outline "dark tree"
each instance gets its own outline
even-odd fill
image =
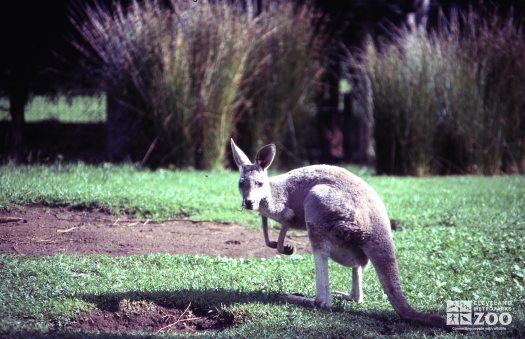
[[[360,48],[367,36],[377,39],[381,37],[388,38],[392,30],[405,26],[410,26],[414,29],[424,27],[429,9],[430,0],[416,0],[412,1],[364,0],[345,1],[329,0],[317,0],[314,5],[326,16],[325,27],[326,34],[330,37],[326,44],[327,70],[318,99],[318,123],[320,127],[320,137],[323,157],[319,160],[326,162],[341,161],[368,162],[372,160],[368,151],[372,146],[372,123],[363,115],[351,109],[352,95],[360,95],[352,92],[349,98],[342,103],[339,91],[339,81],[343,78],[351,78],[353,71],[345,68],[344,60],[348,51]]]
[[[68,22],[66,14],[67,1],[36,1],[0,1],[0,41],[2,41],[2,53],[0,53],[0,94],[8,96],[9,100],[9,112],[11,120],[11,127],[8,139],[7,156],[16,162],[22,162],[24,151],[24,108],[31,94],[48,93],[53,93],[66,84],[64,76],[68,73],[69,63],[63,60],[74,59],[67,55],[73,50],[67,41]]]

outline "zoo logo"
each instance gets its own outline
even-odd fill
[[[472,301],[447,301],[447,306],[446,313],[447,311],[447,316],[446,325],[472,325]]]
[[[506,312],[498,314],[494,312],[473,312],[472,301],[461,300],[447,301],[447,306],[446,310],[447,314],[446,325],[459,325],[482,326],[488,325],[492,326],[500,324],[504,326],[509,325],[513,319],[510,313]]]

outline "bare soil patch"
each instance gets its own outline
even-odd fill
[[[215,256],[257,258],[272,257],[278,254],[275,249],[271,249],[265,246],[261,229],[249,229],[238,225],[207,222],[194,222],[187,220],[170,220],[161,222],[134,219],[127,216],[116,216],[98,211],[78,211],[67,208],[53,208],[42,206],[20,206],[0,211],[0,253],[11,253],[34,256],[66,253],[87,254],[104,254],[113,256],[158,253],[191,254]],[[111,308],[99,307],[93,310],[79,314],[66,328],[75,330],[109,332],[140,332],[159,333],[176,332],[219,331],[239,324],[242,320],[235,315],[222,310],[200,310],[188,305],[181,307],[170,305],[161,305],[149,300],[131,300],[123,299],[118,302],[118,307]],[[288,233],[288,243],[293,244],[299,252],[311,252],[305,231],[293,231]],[[277,239],[278,230],[270,230],[272,239]]]
[[[170,220],[162,222],[135,219],[125,216],[114,216],[100,211],[77,211],[66,208],[52,208],[41,206],[22,206],[0,211],[0,253],[16,253],[22,255],[48,255],[64,253],[119,255],[128,255],[158,253],[193,254],[215,256],[256,258],[271,257],[278,255],[277,250],[265,247],[261,229],[249,229],[238,225],[207,222],[194,222],[186,220]],[[310,246],[305,231],[288,231],[288,243],[295,245],[298,252],[310,252]],[[279,230],[270,230],[271,238],[276,240]]]
[[[75,319],[67,328],[92,331],[109,332],[123,331],[128,332],[153,332],[158,333],[181,332],[214,331],[221,331],[225,329],[236,325],[235,317],[232,313],[212,311],[205,311],[196,309],[192,309],[191,304],[184,308],[165,307],[148,301],[136,301],[122,300],[119,304],[119,309],[114,311],[106,310],[96,310],[79,314]]]

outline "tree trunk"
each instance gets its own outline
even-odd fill
[[[11,126],[9,155],[9,159],[17,164],[22,162],[23,158],[24,140],[24,126],[25,122],[24,115],[25,106],[27,102],[29,93],[26,84],[19,80],[15,80],[9,91],[9,111],[11,118]]]
[[[131,103],[127,103],[123,102],[124,98],[122,94],[115,91],[108,91],[106,94],[106,101],[107,119],[106,123],[107,139],[107,146],[108,158],[112,161],[120,162],[127,161],[131,161],[131,142],[130,137],[132,134],[131,127],[131,121],[132,121],[130,109]]]

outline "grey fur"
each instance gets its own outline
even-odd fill
[[[443,319],[436,315],[417,312],[408,303],[401,290],[389,219],[383,203],[375,191],[362,179],[340,167],[324,165],[316,165],[299,168],[284,174],[268,178],[267,171],[275,155],[275,145],[264,146],[257,154],[254,163],[250,162],[247,156],[231,141],[232,151],[241,176],[239,189],[243,198],[243,208],[258,210],[261,215],[264,238],[267,246],[277,249],[280,253],[291,254],[294,248],[284,244],[286,233],[289,227],[307,229],[313,252],[316,270],[316,299],[309,299],[290,295],[289,300],[303,304],[308,303],[328,309],[332,304],[328,278],[328,257],[347,267],[352,267],[352,286],[350,294],[338,293],[347,299],[357,302],[363,302],[362,285],[362,269],[371,261],[390,303],[401,318],[435,326],[443,326]],[[277,242],[269,240],[267,228],[267,217],[280,222],[282,226]]]

